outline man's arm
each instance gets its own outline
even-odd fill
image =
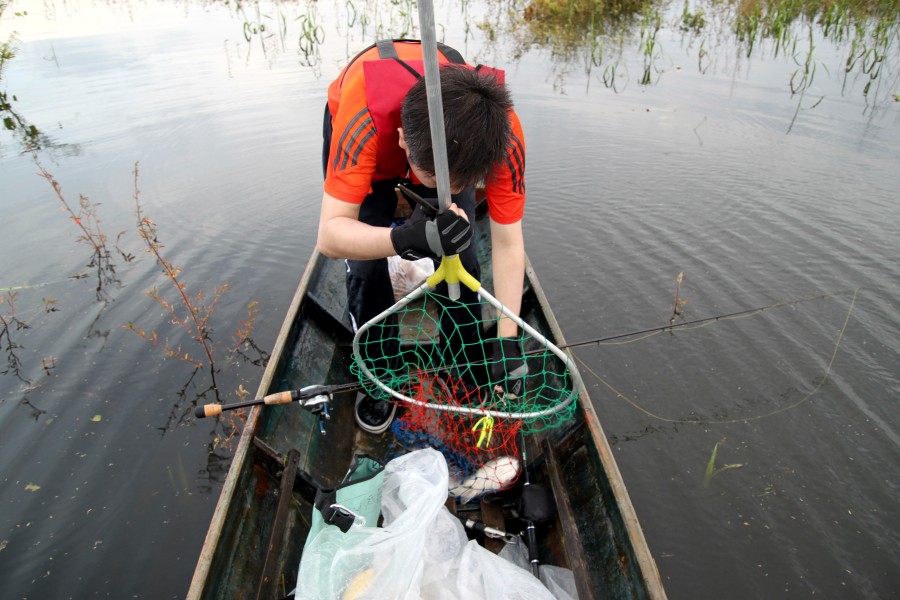
[[[346,258],[360,260],[367,260],[387,257],[396,254],[390,235],[390,228],[370,226],[358,220],[360,205],[342,201],[330,196],[327,192],[323,194],[318,232],[317,249],[330,258]]]
[[[490,223],[492,239],[492,256],[494,280],[494,294],[501,303],[518,316],[520,312],[524,278],[525,256],[523,233],[521,220],[515,223],[504,225],[491,220]],[[511,320],[504,317],[499,321],[498,330],[498,337],[513,337],[517,335],[517,325]]]

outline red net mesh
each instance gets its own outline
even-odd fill
[[[506,489],[514,484],[520,473],[517,438],[522,421],[461,413],[408,403],[405,411],[393,426],[393,432],[400,443],[408,448],[432,447],[443,453],[450,469],[451,494],[469,500],[488,492]],[[472,407],[493,408],[494,398],[484,398],[485,390],[467,387],[462,380],[447,374],[419,373],[413,380],[408,396],[418,401],[450,407]]]

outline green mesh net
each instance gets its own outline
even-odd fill
[[[498,439],[514,439],[517,431],[527,434],[558,426],[572,416],[576,406],[570,370],[574,368],[563,353],[538,332],[509,313],[519,326],[518,340],[527,365],[524,392],[516,396],[505,392],[506,374],[499,367],[511,359],[498,351],[496,337],[499,303],[483,290],[479,290],[476,302],[466,304],[424,287],[362,327],[354,340],[355,361],[352,370],[370,396],[394,401],[407,408],[417,426],[462,453],[481,455],[482,465],[488,436],[496,449]],[[497,455],[495,450],[487,450],[487,456]]]

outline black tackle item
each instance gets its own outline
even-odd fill
[[[416,205],[421,206],[425,213],[430,218],[436,217],[439,212],[438,208],[439,204],[437,198],[425,198],[420,193],[427,193],[428,188],[422,185],[416,185],[407,179],[402,179],[396,185],[396,189],[400,191],[407,200],[410,205]]]
[[[391,240],[397,254],[407,260],[416,260],[427,257],[436,258],[458,254],[470,246],[472,235],[471,226],[465,218],[449,210],[430,220],[421,205],[418,203],[410,218],[404,223],[391,230]]]
[[[367,526],[374,527],[377,523],[380,512],[381,500],[381,488],[384,477],[384,465],[379,461],[367,455],[355,455],[350,468],[342,481],[337,487],[330,489],[319,488],[316,492],[313,515],[307,541],[308,545],[327,524],[337,526],[344,534],[354,526]]]
[[[523,397],[525,390],[525,380],[528,373],[528,367],[523,355],[521,346],[517,338],[499,338],[493,342],[491,369],[491,380],[494,385],[502,387],[504,392],[515,397]]]
[[[551,490],[546,486],[539,484],[531,484],[523,486],[520,502],[519,510],[523,519],[537,523],[541,523],[546,522],[552,519],[556,513],[556,507],[554,498]]]

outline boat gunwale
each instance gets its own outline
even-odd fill
[[[234,496],[238,482],[259,427],[263,405],[252,407],[241,435],[222,487],[186,598],[186,600],[199,600],[207,588],[207,582],[212,564]],[[318,249],[314,249],[305,269],[286,314],[265,370],[259,384],[256,397],[261,398],[268,392],[278,372],[283,367],[284,350],[314,274],[322,262]]]

